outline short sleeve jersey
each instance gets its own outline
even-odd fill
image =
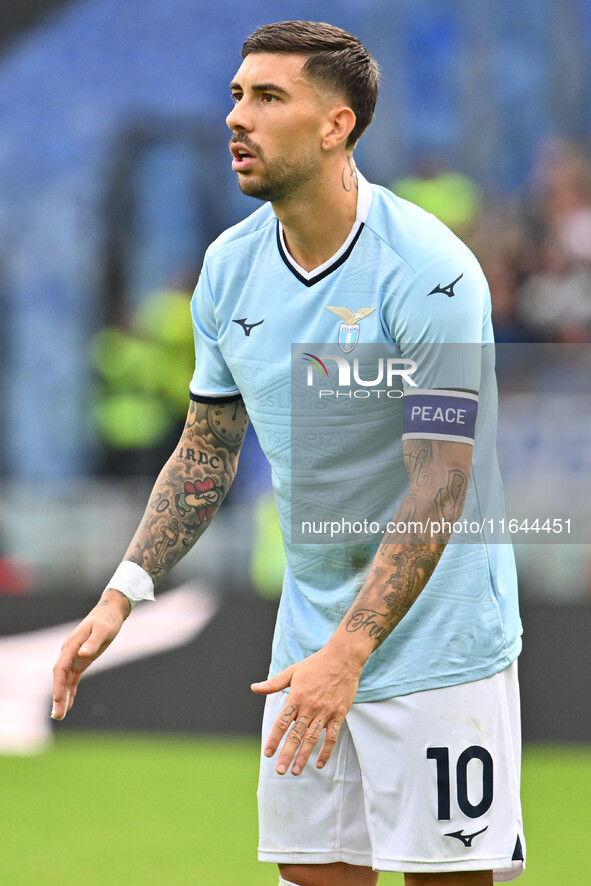
[[[242,396],[261,445],[271,465],[287,563],[274,639],[270,673],[274,674],[323,647],[344,616],[360,588],[376,549],[375,545],[293,543],[291,529],[292,345],[322,342],[342,342],[344,352],[359,343],[395,346],[402,358],[417,359],[416,387],[421,391],[456,389],[478,399],[472,469],[464,513],[483,521],[482,502],[494,499],[502,512],[503,495],[496,457],[497,400],[488,286],[478,263],[466,246],[435,217],[359,176],[357,221],[342,248],[322,266],[309,273],[296,264],[287,250],[281,226],[268,203],[222,235],[209,247],[192,303],[197,365],[190,387],[192,399],[207,401]],[[520,652],[521,632],[513,551],[509,544],[490,544],[484,535],[476,540],[448,544],[432,577],[401,623],[371,656],[362,673],[356,701],[371,701],[484,678],[506,667]],[[451,344],[477,346],[478,359],[470,347],[451,360],[442,349]],[[430,425],[424,425],[413,436],[431,436]],[[345,321],[328,307],[348,310]],[[401,458],[401,433],[395,443]]]

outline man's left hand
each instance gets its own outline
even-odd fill
[[[335,746],[341,726],[352,704],[356,694],[363,662],[347,662],[343,653],[329,644],[317,652],[266,681],[252,684],[251,689],[258,694],[267,695],[289,688],[285,703],[268,736],[264,749],[265,756],[273,757],[285,735],[286,737],[277,761],[276,770],[279,775],[285,774],[292,763],[291,773],[298,776],[303,770],[324,729],[325,735],[315,765],[319,770],[325,766]]]

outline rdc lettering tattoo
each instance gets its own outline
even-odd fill
[[[238,399],[229,403],[211,404],[191,402],[185,427],[177,448],[162,470],[156,482],[140,525],[125,556],[145,569],[157,583],[195,543],[208,526],[224,498],[235,475],[239,452],[248,424],[248,417],[242,400]]]

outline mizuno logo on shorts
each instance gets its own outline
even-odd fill
[[[445,834],[444,836],[453,837],[459,840],[467,848],[471,848],[473,839],[480,834],[481,834],[489,828],[487,826],[479,831],[469,834],[464,834],[462,830]]]

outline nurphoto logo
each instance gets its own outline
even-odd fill
[[[306,385],[315,388],[316,370],[322,382],[330,377],[326,362],[335,361],[338,371],[337,389],[318,388],[318,398],[341,397],[363,399],[373,396],[395,398],[403,398],[403,390],[393,387],[402,381],[412,387],[417,387],[417,383],[411,378],[417,367],[415,360],[392,357],[377,357],[377,364],[370,367],[365,366],[361,371],[359,358],[350,359],[343,356],[332,354],[321,354],[317,356],[310,353],[303,353],[304,360],[308,363]]]

